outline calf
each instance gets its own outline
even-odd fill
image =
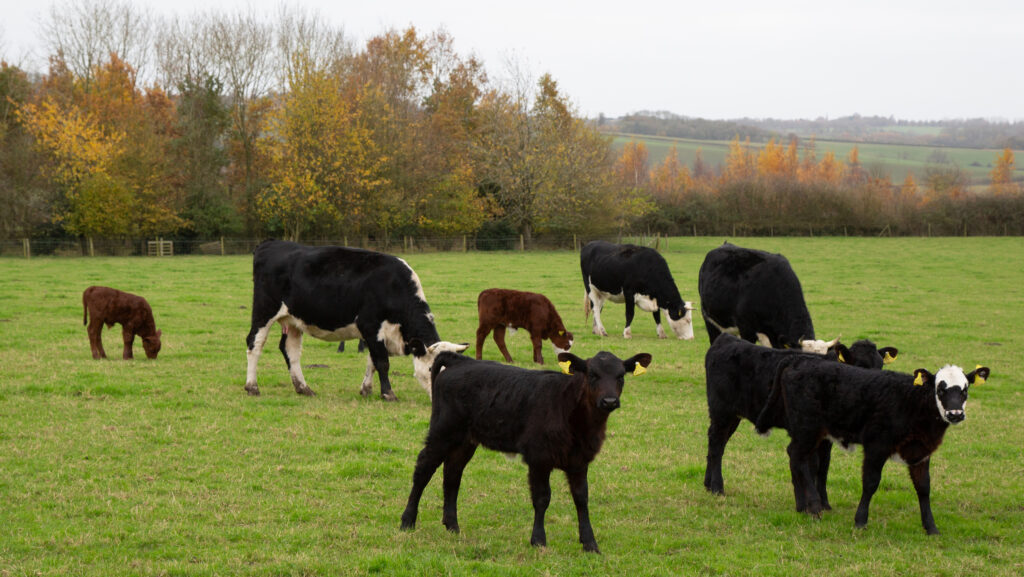
[[[812,321],[805,302],[800,283],[788,260],[783,255],[725,244],[708,252],[699,272],[698,285],[702,314],[711,343],[722,333],[731,333],[749,341],[777,348],[795,348],[822,354],[836,343],[816,340]]]
[[[577,513],[580,541],[586,551],[599,552],[589,518],[587,473],[589,464],[602,448],[609,414],[619,407],[625,372],[642,374],[651,361],[651,355],[642,352],[624,361],[607,352],[600,352],[588,361],[569,353],[558,354],[564,374],[552,371],[533,371],[492,362],[474,360],[448,353],[439,354],[431,370],[434,381],[431,420],[424,447],[417,458],[410,495],[401,522],[402,529],[414,529],[421,495],[436,469],[444,462],[442,522],[449,531],[459,532],[456,504],[463,470],[479,445],[498,451],[521,454],[529,469],[528,475],[534,512],[531,545],[546,546],[544,515],[550,501],[550,472],[556,468],[565,471]]]
[[[781,362],[799,357],[817,358],[817,355],[791,350],[774,349],[749,343],[730,334],[723,334],[714,340],[705,357],[707,403],[709,416],[707,462],[704,483],[705,488],[715,494],[724,494],[724,483],[722,475],[722,461],[726,445],[742,420],[755,422],[762,411],[771,390],[774,376]],[[826,358],[872,369],[881,369],[884,363],[896,358],[898,350],[890,346],[879,350],[871,341],[861,340],[848,347],[839,343],[827,353]],[[826,441],[820,445],[816,454],[817,462],[811,464],[824,509],[829,509],[826,485],[831,453],[831,443]],[[765,426],[786,428],[785,416],[777,409],[766,418]],[[804,510],[806,503],[802,494],[796,494],[796,507],[798,511]]]
[[[542,294],[512,290],[492,288],[482,291],[478,298],[479,325],[476,334],[476,359],[481,359],[483,344],[488,334],[494,330],[494,339],[506,362],[511,363],[512,359],[505,344],[506,327],[512,331],[522,327],[529,332],[533,346],[533,361],[543,365],[542,348],[542,340],[549,339],[556,353],[567,352],[572,346],[573,334],[567,331],[559,315],[550,300]]]
[[[116,322],[122,325],[123,347],[123,359],[133,359],[133,343],[136,335],[140,336],[147,359],[156,359],[161,347],[161,331],[156,329],[151,308],[145,298],[112,288],[100,286],[92,286],[83,291],[83,325],[87,325],[87,328],[93,359],[107,358],[101,341],[101,333],[104,323],[110,329]]]
[[[966,375],[960,367],[947,365],[934,374],[918,368],[913,375],[863,369],[818,359],[796,358],[781,364],[770,395],[756,425],[758,432],[766,431],[771,420],[772,406],[781,398],[791,440],[788,449],[795,494],[806,493],[807,513],[818,516],[822,510],[822,503],[810,471],[811,456],[827,437],[846,447],[852,444],[863,444],[862,494],[855,516],[855,526],[861,528],[867,525],[870,500],[878,487],[883,466],[889,458],[906,464],[919,501],[922,524],[928,534],[939,534],[930,509],[930,457],[939,446],[949,425],[964,421],[969,385],[982,383],[989,375],[989,368],[980,366]]]

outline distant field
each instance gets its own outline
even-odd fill
[[[912,172],[918,183],[922,181],[928,167],[958,167],[969,175],[973,185],[986,185],[990,182],[992,166],[997,156],[1003,150],[956,148],[859,143],[817,140],[816,144],[817,158],[821,159],[827,151],[832,151],[841,161],[846,161],[853,147],[857,145],[861,164],[867,170],[891,175],[892,182],[897,184],[904,181],[908,172]],[[618,150],[632,140],[644,142],[648,149],[650,166],[660,163],[675,144],[681,162],[692,167],[697,150],[701,150],[705,162],[713,166],[723,165],[731,142],[723,141],[681,139],[643,135],[615,134],[613,144]],[[1015,152],[1016,160],[1016,173],[1020,179],[1024,179],[1024,151],[1019,150]],[[764,146],[753,142],[751,148],[758,149]]]
[[[461,535],[448,534],[441,524],[441,470],[425,491],[416,530],[399,532],[399,522],[431,413],[428,397],[415,381],[409,358],[392,359],[392,379],[398,403],[362,398],[357,393],[366,362],[352,342],[344,354],[333,344],[307,338],[302,364],[316,398],[297,396],[273,338],[260,363],[261,398],[248,397],[243,389],[252,287],[250,257],[92,258],[0,258],[0,576],[219,575],[631,575],[828,576],[913,575],[1009,577],[1024,574],[1024,385],[1024,238],[744,238],[741,244],[786,254],[800,277],[819,337],[872,338],[901,350],[892,370],[937,369],[946,362],[992,368],[988,383],[972,388],[966,422],[950,430],[932,461],[932,507],[942,536],[925,536],[906,466],[888,462],[864,531],[852,528],[860,487],[860,453],[834,452],[829,488],[833,509],[818,522],[795,512],[782,431],[761,439],[743,422],[728,447],[723,465],[726,496],[710,496],[703,487],[707,424],[703,360],[709,342],[698,315],[695,341],[658,340],[650,314],[637,314],[631,341],[622,339],[624,307],[609,303],[602,318],[612,337],[598,338],[585,325],[578,256],[574,251],[404,254],[419,275],[444,338],[461,343],[474,340],[478,291],[494,286],[539,291],[549,296],[576,337],[575,353],[586,358],[607,349],[622,357],[644,351],[654,355],[648,374],[627,378],[621,408],[610,417],[608,441],[590,469],[591,516],[602,556],[584,554],[577,540],[576,516],[563,475],[553,474],[546,550],[528,546],[532,514],[524,464],[481,448],[466,470],[460,501]],[[82,320],[81,291],[90,284],[107,284],[147,296],[165,337],[157,361],[92,361]],[[663,252],[685,299],[696,299],[697,271],[705,254],[723,238],[669,238]],[[516,364],[531,368],[529,339],[521,332],[508,339]],[[104,331],[107,351],[118,351],[120,330]],[[484,348],[485,359],[501,358],[491,339]],[[545,342],[546,369],[556,368]]]

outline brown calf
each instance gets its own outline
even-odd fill
[[[145,298],[108,287],[92,286],[83,291],[83,322],[87,327],[93,359],[107,358],[101,340],[101,333],[104,323],[109,329],[116,323],[121,323],[124,344],[123,359],[133,359],[132,346],[136,334],[141,338],[147,358],[155,359],[161,347],[161,331],[155,329],[155,324],[151,308]]]
[[[481,360],[483,343],[489,333],[494,330],[494,339],[506,362],[511,363],[512,359],[506,347],[504,339],[507,328],[515,329],[524,328],[531,334],[535,363],[542,364],[541,341],[548,338],[558,353],[568,351],[572,345],[573,335],[566,330],[560,317],[550,300],[542,294],[521,291],[502,289],[488,289],[481,292],[478,298],[479,326],[477,330],[476,351],[476,359]]]

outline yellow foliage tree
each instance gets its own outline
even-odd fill
[[[734,182],[740,182],[752,180],[756,175],[756,158],[750,150],[750,145],[749,136],[742,145],[737,134],[730,143],[729,150],[725,163],[725,168],[722,175],[723,180],[727,183]]]
[[[1007,146],[1001,154],[997,155],[995,165],[991,173],[991,191],[994,196],[1020,194],[1020,187],[1013,180],[1013,174],[1015,167],[1014,151]]]
[[[694,186],[694,181],[688,168],[679,161],[677,147],[673,144],[664,160],[652,169],[650,175],[650,187],[653,198],[659,201],[674,204],[681,202],[684,197]]]
[[[818,165],[817,176],[817,181],[830,185],[836,185],[840,184],[844,176],[844,167],[842,163],[836,159],[835,155],[832,151],[828,151]]]
[[[617,180],[622,186],[640,189],[646,187],[649,175],[648,166],[649,154],[645,143],[632,140],[624,145],[622,152],[615,164],[614,170]]]

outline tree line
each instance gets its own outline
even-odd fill
[[[670,234],[748,232],[783,234],[817,229],[831,232],[915,234],[926,220],[958,232],[964,227],[945,226],[971,213],[1001,232],[1024,233],[1016,206],[1020,187],[1012,181],[1013,153],[996,163],[991,194],[974,194],[964,174],[947,167],[898,184],[862,168],[856,158],[817,157],[812,140],[769,141],[757,154],[737,136],[724,166],[682,165],[674,153],[657,166],[648,166],[644,147],[634,142],[617,153],[597,123],[583,119],[551,75],[532,76],[520,63],[509,62],[501,76],[491,76],[481,61],[457,52],[445,31],[387,30],[358,45],[316,13],[282,6],[272,18],[245,11],[160,19],[124,0],[72,0],[52,7],[42,31],[48,51],[45,73],[0,61],[0,238],[211,238],[370,239],[386,249],[393,238],[411,236],[495,238],[520,235],[528,247],[537,235],[593,237],[640,230]],[[996,169],[1011,175],[999,182]]]

